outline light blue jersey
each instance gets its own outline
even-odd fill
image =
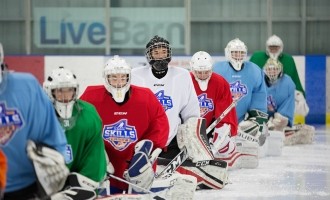
[[[24,73],[6,73],[0,87],[0,114],[1,118],[0,125],[0,146],[7,158],[8,169],[7,176],[7,183],[5,192],[12,192],[27,187],[37,180],[32,162],[28,157],[26,150],[27,140],[32,140],[38,143],[43,143],[55,148],[64,155],[67,141],[62,128],[57,118],[52,104],[37,81],[32,75]]]
[[[267,99],[266,85],[264,79],[264,74],[257,65],[253,63],[248,61],[244,62],[244,65],[240,71],[235,71],[228,61],[223,61],[221,62],[215,63],[213,71],[219,74],[225,78],[229,82],[232,95],[233,98],[240,98],[240,99],[236,107],[236,110],[239,123],[244,119],[246,113],[252,109],[256,109],[266,113],[267,111]]]
[[[267,99],[268,111],[269,117],[273,116],[275,112],[277,112],[286,117],[289,119],[289,126],[293,125],[294,112],[295,106],[295,85],[291,78],[287,75],[284,74],[276,83],[268,87],[267,85]]]

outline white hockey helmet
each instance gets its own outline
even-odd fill
[[[73,111],[73,107],[77,99],[78,95],[79,85],[76,78],[75,74],[73,74],[70,70],[65,68],[61,66],[53,70],[51,74],[43,84],[43,87],[50,99],[53,103],[56,110],[61,119],[67,120],[71,118],[72,116]],[[68,99],[61,99],[63,100],[56,99],[55,94],[55,89],[62,89],[64,88],[73,88],[74,92],[73,91],[73,96]],[[64,125],[65,128],[68,125]]]
[[[282,40],[276,35],[271,35],[266,42],[266,51],[267,55],[268,55],[273,59],[278,59],[279,55],[280,56],[283,51],[284,46]]]
[[[131,77],[131,68],[129,64],[122,58],[121,58],[117,55],[113,56],[115,57],[109,59],[106,64],[103,71],[103,75],[105,83],[105,87],[109,93],[111,93],[114,100],[118,103],[120,103],[124,101],[125,96],[128,91],[130,87]]]
[[[283,67],[282,63],[277,60],[270,58],[269,58],[266,63],[263,69],[266,76],[266,80],[270,85],[275,84],[278,80],[280,78],[283,76]]]
[[[227,45],[225,49],[225,55],[233,67],[236,71],[240,71],[245,60],[247,56],[247,46],[242,41],[237,38],[235,39],[230,41]]]
[[[202,91],[206,91],[207,87],[208,87],[208,83],[212,74],[213,60],[209,54],[207,52],[203,51],[197,51],[192,57],[190,63],[191,70],[195,78],[199,85],[199,86]]]

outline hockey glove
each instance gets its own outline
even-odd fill
[[[69,174],[65,183],[64,190],[51,196],[51,200],[91,200],[96,198],[96,194],[94,190],[99,186],[98,182],[96,182],[78,173],[73,172]]]
[[[161,149],[157,148],[152,153],[153,146],[153,142],[150,140],[140,140],[135,146],[135,153],[129,164],[128,170],[125,171],[124,174],[125,179],[131,183],[133,184],[129,186],[133,189],[133,192],[145,192],[145,190],[149,190],[151,186],[154,179],[155,174],[153,169],[152,166],[155,161],[160,153],[161,153]],[[140,189],[142,188],[146,189],[144,190]]]
[[[28,156],[33,162],[38,181],[38,182],[44,191],[46,196],[49,196],[57,192],[62,189],[66,180],[67,176],[69,172],[68,168],[66,167],[64,157],[60,153],[53,149],[43,145],[39,144],[35,144],[33,141],[29,140],[27,144],[27,152]]]

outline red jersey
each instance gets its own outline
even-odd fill
[[[168,119],[162,106],[150,89],[130,85],[130,94],[129,98],[125,103],[119,104],[115,102],[110,93],[106,90],[104,86],[100,85],[101,86],[89,86],[82,95],[81,99],[93,104],[101,117],[103,124],[102,136],[104,141],[106,151],[109,158],[115,169],[114,175],[123,179],[123,172],[128,168],[129,162],[134,154],[134,148],[136,143],[141,140],[146,139],[152,140],[155,148],[164,148],[168,139],[169,129]],[[121,182],[111,178],[110,185],[123,190],[127,190],[127,184]]]
[[[1,149],[0,152],[0,199],[1,197],[1,189],[3,192],[6,184],[6,180],[7,164],[7,160],[5,155],[2,151]]]
[[[208,83],[208,87],[207,87],[206,91],[202,91],[192,72],[190,72],[193,81],[194,87],[198,97],[200,108],[200,116],[206,119],[206,123],[207,127],[217,118],[221,115],[226,108],[233,102],[229,84],[223,77],[215,73],[212,73],[211,77]],[[216,127],[221,127],[224,123],[231,124],[231,136],[236,136],[237,134],[238,121],[235,108],[233,108],[222,121],[219,122]]]

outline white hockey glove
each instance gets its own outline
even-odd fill
[[[309,108],[307,104],[306,100],[303,95],[300,91],[295,90],[295,114],[305,116],[309,113]]]
[[[64,190],[51,196],[51,200],[92,200],[96,198],[96,194],[94,190],[98,187],[99,183],[92,180],[78,173],[73,172],[72,171],[67,178],[64,188]]]
[[[215,128],[213,133],[213,137],[211,138],[210,139],[210,144],[213,155],[217,158],[221,158],[228,157],[235,149],[236,144],[235,143],[234,139],[231,139],[230,135],[231,127],[229,124],[223,124],[223,126],[219,128]]]
[[[33,162],[38,181],[44,191],[46,196],[49,196],[57,192],[62,189],[66,180],[67,176],[69,172],[68,168],[66,167],[64,157],[60,153],[53,149],[43,145],[37,144],[30,140],[29,140],[27,144],[27,152],[28,156]]]
[[[289,121],[290,120],[286,117],[277,112],[274,114],[274,118],[271,117],[268,122],[268,126],[269,130],[283,131],[286,126],[287,128]]]
[[[129,167],[124,173],[124,176],[126,180],[133,184],[129,186],[133,189],[133,192],[143,192],[145,191],[140,188],[143,188],[147,190],[149,190],[153,182],[155,173],[152,167],[153,164],[161,152],[161,149],[157,148],[151,154],[151,152],[153,148],[153,142],[150,140],[140,140],[135,146],[135,153],[133,157],[130,162]],[[134,185],[140,186],[138,187],[134,187]]]
[[[186,147],[188,155],[189,158],[194,162],[196,162],[204,160],[210,160],[214,159],[209,142],[206,135],[206,130],[205,119],[203,118],[189,118],[184,124],[180,125],[178,131],[177,136],[177,140],[178,146],[181,150],[185,147]]]

